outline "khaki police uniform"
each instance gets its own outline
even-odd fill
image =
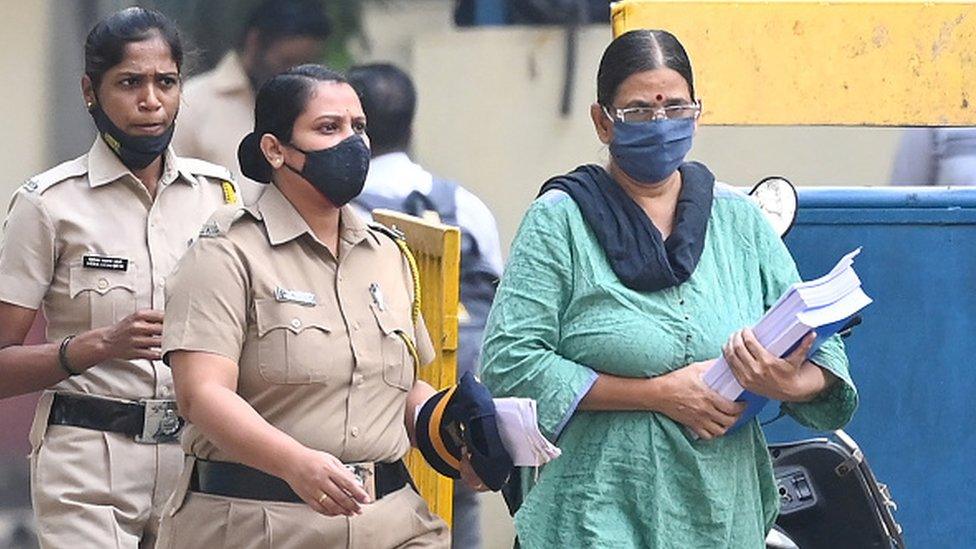
[[[408,452],[409,443],[403,421],[407,393],[416,379],[415,360],[401,333],[416,343],[419,364],[427,364],[435,357],[422,317],[415,324],[411,312],[413,289],[409,263],[392,238],[366,225],[349,206],[341,209],[338,259],[314,235],[300,215],[275,186],[270,184],[255,206],[242,210],[223,208],[215,214],[168,284],[163,353],[178,350],[202,351],[227,357],[239,365],[238,394],[272,425],[308,447],[330,453],[345,463],[396,462]],[[295,547],[449,547],[447,525],[428,510],[424,500],[408,485],[364,507],[363,515],[352,517],[325,517],[303,503],[251,500],[196,492],[190,484],[195,460],[234,461],[191,424],[183,435],[183,447],[189,458],[178,488],[164,513],[159,548],[217,547]]]
[[[230,50],[214,69],[189,79],[183,87],[180,113],[173,140],[173,147],[178,154],[207,160],[229,168],[239,183],[245,204],[252,204],[264,189],[264,185],[244,177],[240,172],[237,152],[240,141],[254,129],[255,93],[237,53]]]
[[[69,335],[114,324],[139,309],[164,308],[164,282],[212,212],[225,202],[238,200],[228,170],[203,161],[179,158],[168,148],[155,200],[99,137],[87,154],[34,177],[15,193],[5,224],[4,240],[0,249],[0,301],[32,309],[43,308],[47,321],[47,341],[58,342]],[[160,360],[110,360],[60,382],[40,398],[31,433],[32,496],[40,541],[43,547],[152,547],[161,508],[172,491],[183,461],[178,444],[141,444],[122,434],[48,423],[54,393],[85,394],[128,402],[144,399],[173,399],[171,372]]]

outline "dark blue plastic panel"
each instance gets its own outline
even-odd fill
[[[976,487],[976,259],[976,188],[888,188],[801,189],[798,222],[786,239],[804,280],[824,274],[842,255],[859,246],[864,248],[854,263],[865,290],[876,301],[864,311],[864,321],[846,341],[855,381],[860,391],[860,408],[847,430],[861,446],[880,481],[889,484],[899,507],[896,517],[903,526],[909,547],[947,547],[976,546],[976,522],[972,516],[972,492]],[[787,418],[765,428],[770,441],[792,440],[814,435]],[[771,405],[762,415],[776,415]]]

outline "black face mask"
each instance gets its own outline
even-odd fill
[[[124,132],[114,124],[97,103],[90,109],[90,113],[102,138],[125,166],[131,170],[141,170],[150,164],[163,153],[172,140],[175,127],[175,122],[168,127],[163,133],[157,136],[133,136]]]
[[[362,192],[368,171],[371,152],[360,135],[354,134],[332,147],[313,151],[306,151],[291,144],[289,146],[305,154],[305,164],[300,172],[285,162],[285,166],[308,181],[311,185],[328,199],[335,207],[342,207]]]

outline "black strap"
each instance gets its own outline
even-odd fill
[[[145,410],[144,404],[124,402],[87,395],[55,393],[48,421],[48,425],[64,425],[123,434],[134,437],[142,434]]]
[[[283,479],[242,464],[227,462],[197,459],[191,479],[190,491],[219,496],[266,501],[301,503],[301,499]],[[377,500],[409,484],[416,492],[415,486],[403,461],[399,460],[392,463],[375,463],[375,487]]]

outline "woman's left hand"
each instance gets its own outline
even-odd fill
[[[819,367],[811,363],[806,363],[806,357],[815,340],[816,334],[811,332],[803,339],[795,350],[783,359],[768,352],[758,341],[750,329],[744,329],[734,333],[723,347],[723,355],[739,384],[745,389],[771,399],[787,402],[806,401],[819,393],[827,384],[826,376]]]
[[[489,491],[489,489],[479,477],[472,467],[470,460],[470,453],[464,447],[460,469],[461,478],[470,489],[479,492]]]

